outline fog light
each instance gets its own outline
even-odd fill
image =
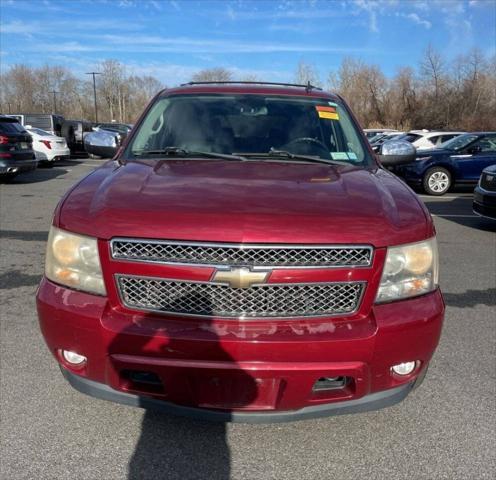
[[[63,350],[62,353],[64,359],[69,363],[75,365],[79,365],[85,362],[87,359],[86,357],[75,352]]]
[[[410,361],[410,362],[401,363],[393,366],[392,368],[393,372],[399,375],[407,375],[411,374],[414,370],[418,362],[414,361]]]

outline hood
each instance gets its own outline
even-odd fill
[[[491,165],[485,168],[484,168],[483,172],[486,173],[492,174],[496,174],[496,164],[492,165]]]
[[[109,162],[82,180],[67,196],[59,208],[57,225],[67,230],[104,239],[120,236],[177,240],[232,242],[331,244],[336,243],[371,244],[377,247],[419,241],[433,234],[431,218],[417,197],[405,184],[390,173],[382,169],[367,170],[349,166],[335,166],[319,164],[255,161],[242,162],[193,159],[131,162],[121,166],[116,162]]]

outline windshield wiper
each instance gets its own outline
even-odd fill
[[[238,154],[244,157],[259,157],[280,158],[292,160],[297,160],[312,162],[317,163],[321,163],[335,165],[343,165],[343,163],[322,158],[321,157],[305,155],[295,154],[285,150],[279,150],[272,148],[268,152],[264,153],[245,153],[245,152]]]
[[[209,158],[216,158],[239,161],[243,161],[248,160],[242,156],[238,155],[225,154],[214,152],[208,152],[189,150],[185,148],[173,146],[169,146],[162,149],[146,150],[140,150],[132,152],[134,156],[138,156],[140,157],[148,155],[161,155],[174,157],[179,156],[179,157],[198,156]]]

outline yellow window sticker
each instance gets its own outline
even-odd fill
[[[325,106],[318,105],[316,108],[319,118],[329,119],[334,120],[339,120],[339,115],[337,112],[336,108],[333,106]]]

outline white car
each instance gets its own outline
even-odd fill
[[[70,157],[70,151],[64,138],[53,135],[47,131],[29,126],[25,126],[26,129],[33,139],[33,148],[37,160],[41,162],[46,162],[52,165],[56,160],[67,159]]]
[[[440,148],[441,144],[458,136],[466,132],[454,131],[440,131],[418,130],[411,130],[402,139],[409,141],[418,150],[426,150]]]

